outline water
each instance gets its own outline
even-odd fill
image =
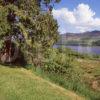
[[[80,53],[94,54],[100,55],[100,46],[64,46],[70,48],[71,48],[71,49]],[[56,45],[53,47],[61,47],[63,45]]]

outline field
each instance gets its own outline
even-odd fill
[[[0,66],[0,100],[83,100],[83,98],[79,96],[74,93],[64,89],[65,88],[62,88],[43,79],[37,76],[30,71],[27,70],[22,68],[9,68],[4,66]]]

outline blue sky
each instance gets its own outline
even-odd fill
[[[97,16],[100,17],[100,0],[63,0],[58,4],[56,4],[55,9],[56,9],[64,7],[68,7],[70,11],[71,10],[74,9],[76,7],[77,7],[78,4],[83,3],[87,4],[91,7],[93,11],[95,11]]]
[[[100,0],[61,0],[61,2],[60,3],[55,5],[53,12],[54,18],[58,21],[59,27],[59,31],[60,33],[73,32],[73,33],[78,32],[82,32],[96,30],[100,30]]]

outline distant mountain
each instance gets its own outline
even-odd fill
[[[87,45],[91,45],[93,41],[94,42],[100,40],[100,31],[95,30],[95,31],[80,33],[70,33],[62,34],[61,33],[60,38],[57,44],[61,44],[70,45],[80,45],[78,44]]]

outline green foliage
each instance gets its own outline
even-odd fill
[[[7,21],[7,17],[6,19],[7,13],[7,9],[1,6],[0,7],[0,35],[4,35],[7,31],[8,33],[8,31],[10,28],[9,23]]]
[[[37,75],[41,76],[46,79],[55,83],[65,88],[73,91],[80,95],[85,96],[86,98],[86,100],[99,100],[100,96],[100,93],[97,91],[92,90],[84,81],[86,80],[83,80],[84,71],[80,68],[75,66],[75,65],[72,67],[68,67],[70,68],[65,69],[66,71],[63,75],[61,72],[57,73],[53,71],[49,71],[47,70],[43,71],[41,70],[40,72],[40,69],[35,70],[37,74]],[[63,67],[62,65],[61,67]]]
[[[60,51],[57,49],[48,49],[45,53],[45,60],[44,61],[43,70],[51,72],[59,73],[64,74],[66,73],[67,68],[72,67],[71,63],[73,60],[74,59],[69,56],[66,56],[66,54],[62,52],[58,52]]]
[[[14,3],[8,2],[10,3],[5,3],[4,1],[0,1],[0,38],[3,39],[2,37],[7,33],[12,34],[16,34],[13,31],[13,30],[16,26],[23,34],[25,38],[25,41],[23,45],[19,43],[19,45],[24,54],[27,61],[28,62],[29,62],[28,59],[32,61],[30,62],[35,62],[33,58],[33,57],[38,59],[37,55],[41,53],[43,54],[45,50],[51,47],[57,41],[58,37],[58,28],[57,21],[53,19],[53,16],[49,13],[48,12],[42,13],[41,10],[40,6],[37,5],[37,0],[18,0],[18,1]],[[9,10],[14,11],[14,14],[19,17],[19,22],[17,23],[10,23],[7,19],[7,15],[9,14]],[[31,31],[31,35],[29,38],[30,30]],[[40,45],[39,47],[37,46]],[[38,52],[35,51],[37,50]]]

